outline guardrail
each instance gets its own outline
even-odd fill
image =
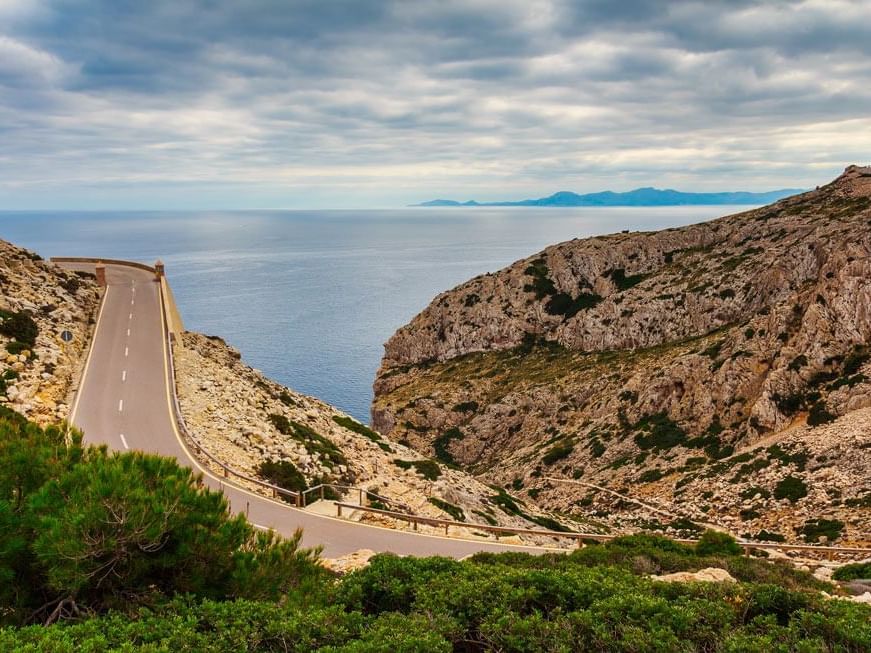
[[[187,426],[179,402],[177,390],[177,383],[172,346],[172,336],[167,327],[167,306],[164,294],[164,289],[161,284],[159,291],[161,306],[161,315],[166,336],[168,364],[169,368],[173,415],[180,432],[192,445],[195,453],[206,458],[221,469],[225,478],[234,477],[256,485],[271,492],[273,498],[285,497],[292,500],[296,507],[302,508],[307,505],[306,497],[318,491],[320,499],[324,499],[325,491],[328,487],[335,490],[358,491],[360,498],[360,507],[364,507],[364,498],[373,498],[391,505],[397,505],[405,510],[409,508],[389,498],[381,496],[363,488],[339,484],[323,483],[300,492],[289,490],[243,473],[226,464],[210,452],[193,434]],[[122,262],[114,262],[111,264],[125,264]]]
[[[111,265],[118,265],[137,268],[154,273],[156,273],[156,269],[152,266],[138,262],[132,261],[127,261],[115,259],[91,257],[52,257],[48,260],[53,263],[101,263]]]
[[[167,326],[167,309],[163,288],[159,286],[162,324],[166,338],[173,416],[181,432],[193,445],[196,452],[207,458],[222,469],[225,477],[233,476],[272,491],[273,498],[280,496],[292,498],[299,508],[306,506],[306,495],[317,491],[323,500],[326,488],[359,491],[360,505],[336,501],[337,516],[341,518],[343,509],[360,510],[378,514],[412,523],[415,531],[419,524],[444,527],[446,536],[451,526],[505,535],[510,534],[572,539],[580,546],[586,541],[603,542],[612,540],[619,536],[588,533],[554,531],[497,526],[426,517],[409,513],[381,509],[363,505],[363,498],[374,497],[389,504],[397,504],[394,500],[381,496],[359,487],[336,484],[320,484],[301,492],[288,490],[242,473],[227,465],[210,453],[188,429],[179,404],[171,336]],[[747,556],[754,550],[803,551],[826,554],[830,561],[836,554],[859,555],[864,554],[871,558],[871,548],[849,547],[832,547],[813,545],[795,545],[776,543],[754,543],[738,541]],[[52,258],[52,262],[92,262],[101,261],[105,263],[129,266],[154,271],[152,267],[142,264],[110,259]],[[695,544],[699,540],[685,539],[674,539],[678,543]]]
[[[588,541],[603,542],[612,540],[621,536],[574,532],[552,531],[506,527],[433,518],[365,506],[336,502],[337,516],[342,517],[342,509],[361,510],[412,523],[415,531],[419,524],[444,527],[446,536],[450,526],[491,532],[498,535],[511,534],[542,536],[575,540],[579,546]],[[830,547],[826,546],[772,543],[762,543],[740,541],[736,543],[744,549],[744,553],[749,556],[752,550],[805,551],[825,554],[831,560],[835,554],[856,555],[864,554],[871,557],[871,548],[851,547]],[[684,544],[696,544],[700,540],[688,539],[674,539],[673,541]]]

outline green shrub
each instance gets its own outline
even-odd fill
[[[438,461],[443,463],[451,467],[456,467],[457,463],[448,448],[451,441],[456,440],[460,440],[464,438],[463,432],[457,427],[452,427],[444,432],[434,440],[433,445],[435,457]]]
[[[433,481],[442,475],[441,469],[437,463],[431,460],[427,460],[407,461],[399,459],[394,459],[394,464],[399,467],[406,470],[414,468],[416,472],[428,480]]]
[[[866,563],[859,563],[847,564],[837,568],[832,575],[833,580],[848,581],[858,579],[867,579],[871,578],[871,562]]]
[[[634,438],[635,443],[643,450],[667,450],[687,442],[686,432],[663,411],[643,418],[630,428],[641,432],[636,434]]]
[[[30,346],[24,343],[16,341],[11,341],[5,344],[5,348],[8,354],[14,355],[18,355],[25,351],[29,351]]]
[[[811,543],[817,542],[821,537],[825,536],[830,542],[839,538],[845,525],[843,521],[818,518],[807,520],[797,532],[804,537],[805,541]]]
[[[698,555],[708,556],[709,555],[730,555],[735,556],[743,554],[743,550],[732,536],[726,533],[711,530],[707,530],[701,536],[698,542],[695,546],[695,550]]]
[[[566,458],[573,452],[574,448],[573,444],[569,443],[563,443],[552,448],[543,455],[542,460],[544,464],[549,466],[554,464],[557,462]]]
[[[464,512],[460,507],[436,497],[428,497],[428,502],[450,515],[455,521],[467,521]]]
[[[335,423],[351,431],[362,435],[372,441],[377,442],[381,440],[381,436],[377,432],[366,426],[347,416],[334,415],[332,418]]]
[[[257,469],[258,475],[273,484],[279,487],[296,492],[304,492],[307,488],[307,483],[305,477],[292,462],[284,460],[276,461],[269,459],[261,462]],[[281,499],[293,503],[294,499],[281,494]]]
[[[828,411],[824,402],[820,401],[811,406],[807,419],[807,424],[810,426],[815,426],[831,422],[835,420],[836,416]]]
[[[23,348],[32,348],[35,344],[36,339],[39,333],[38,326],[29,311],[10,312],[0,310],[0,334],[4,335],[26,346]]]
[[[784,499],[788,499],[791,503],[795,503],[800,499],[807,496],[807,487],[803,480],[799,477],[790,475],[781,480],[775,487],[773,494],[774,498],[779,500]]]

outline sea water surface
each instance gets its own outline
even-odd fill
[[[336,211],[71,212],[0,212],[0,238],[39,252],[43,256],[90,256],[148,261],[163,260],[187,329],[222,337],[242,352],[244,361],[292,389],[319,397],[368,423],[372,383],[383,352],[383,343],[440,293],[478,274],[495,271],[554,242],[630,229],[651,230],[694,223],[747,208],[712,206],[651,208],[464,208]]]

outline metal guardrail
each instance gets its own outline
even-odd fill
[[[529,535],[571,539],[580,545],[587,541],[606,542],[621,536],[574,532],[552,531],[506,527],[433,518],[364,506],[337,502],[337,516],[342,517],[342,509],[361,510],[412,523],[415,531],[419,524],[444,527],[446,536],[451,526],[479,530],[496,534],[508,534]],[[738,541],[737,543],[744,551],[746,556],[753,550],[805,551],[826,554],[830,560],[835,554],[856,555],[866,554],[871,558],[871,548],[849,547],[830,547],[826,546],[771,543],[761,543]],[[697,544],[700,540],[688,539],[674,539],[673,541],[684,544]]]
[[[391,505],[397,505],[395,500],[379,495],[360,487],[328,483],[322,483],[300,492],[289,490],[243,473],[226,464],[210,452],[193,434],[187,426],[180,405],[177,390],[177,383],[172,346],[173,338],[167,327],[167,308],[162,284],[159,289],[161,307],[161,316],[167,343],[167,353],[170,376],[173,416],[181,433],[192,444],[195,453],[206,458],[221,469],[225,478],[234,477],[248,482],[270,491],[273,498],[288,497],[299,509],[309,505],[305,497],[318,491],[320,500],[324,498],[325,490],[329,488],[341,491],[358,491],[360,498],[360,507],[364,507],[364,498],[369,499],[373,498]],[[398,504],[402,509],[409,509],[405,505]],[[122,262],[113,262],[113,264],[125,264]]]

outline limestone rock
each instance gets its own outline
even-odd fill
[[[728,582],[733,583],[737,582],[735,578],[730,575],[728,571],[718,568],[705,568],[695,572],[678,572],[657,576],[652,576],[652,579],[663,582]]]

